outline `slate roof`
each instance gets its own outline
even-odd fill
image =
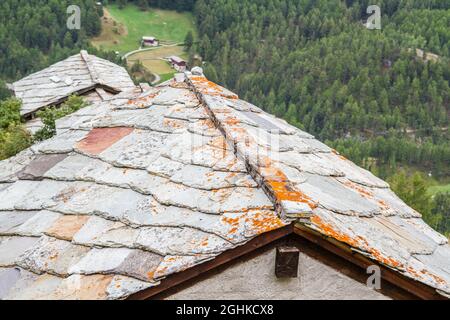
[[[442,294],[450,294],[450,250],[447,239],[426,225],[417,213],[393,194],[386,183],[352,163],[310,135],[274,117],[203,77],[189,75],[185,82],[171,81],[160,87],[124,91],[109,100],[91,105],[57,122],[57,135],[26,150],[14,157],[0,163],[0,299],[123,299],[136,292],[159,285],[165,277],[211,260],[226,251],[244,244],[257,236],[294,222],[350,245],[356,251],[406,276],[435,288]]]
[[[45,69],[30,75],[12,84],[12,89],[16,97],[22,100],[22,104],[21,115],[25,116],[38,110],[44,107],[52,105],[73,94],[78,93],[91,91],[97,88],[107,88],[112,91],[117,92],[133,88],[134,84],[127,72],[124,68],[108,61],[89,54],[85,51],[81,51],[80,54],[72,56]],[[97,92],[98,96],[103,98],[101,92]],[[105,97],[109,96],[105,92]]]

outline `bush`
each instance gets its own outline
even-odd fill
[[[5,129],[0,129],[0,160],[3,160],[13,156],[25,149],[29,147],[32,143],[32,138],[29,132],[20,124],[13,124]]]
[[[9,98],[11,95],[11,91],[6,87],[6,83],[1,80],[0,81],[0,100],[3,100]]]
[[[21,123],[21,118],[20,113],[21,103],[19,100],[12,98],[2,101],[0,101],[0,127],[1,129],[5,129],[12,125]]]
[[[56,133],[56,120],[75,112],[86,106],[87,104],[82,97],[76,96],[70,96],[68,100],[59,107],[49,107],[42,110],[37,113],[38,117],[40,117],[44,125],[44,127],[34,134],[34,140],[39,141],[45,140],[53,137]]]

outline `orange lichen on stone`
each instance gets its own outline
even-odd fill
[[[216,148],[223,149],[227,149],[228,145],[227,141],[223,136],[219,136],[211,139],[211,141],[207,144],[209,145]]]
[[[310,220],[315,225],[320,229],[322,233],[333,238],[337,240],[348,244],[353,247],[359,248],[362,246],[361,243],[361,238],[354,239],[347,235],[339,231],[337,231],[329,224],[323,221],[319,216],[315,215],[313,215]]]
[[[309,196],[295,189],[291,186],[289,181],[285,174],[281,170],[274,167],[269,167],[261,169],[264,178],[267,185],[273,193],[274,197],[279,201],[288,201],[299,202],[308,204],[311,209],[314,209],[318,207],[318,204],[312,200]]]
[[[257,235],[265,233],[285,226],[287,224],[277,216],[277,214],[270,210],[266,210],[265,208],[259,208],[255,209],[242,210],[244,211],[234,218],[230,217],[222,216],[221,221],[222,223],[231,226],[227,233],[231,236],[235,234],[238,231],[240,226],[244,227],[248,230]]]
[[[257,212],[251,216],[247,216],[246,221],[250,229],[254,231],[258,235],[283,227],[286,225],[277,215],[272,212],[268,211],[264,211],[262,212]]]
[[[142,97],[128,100],[127,104],[129,105],[133,105],[132,104],[138,107],[139,108],[143,108],[148,107],[148,106],[159,93],[155,93]]]
[[[190,79],[192,83],[196,88],[199,92],[210,95],[215,96],[222,96],[231,99],[238,99],[238,96],[234,94],[226,94],[226,92],[218,85],[210,81],[205,77],[201,76],[194,76],[190,78]]]
[[[167,119],[167,118],[163,120],[163,125],[166,126],[178,129],[181,128],[183,128],[183,122],[181,120],[169,119]]]
[[[349,161],[348,159],[340,154],[334,149],[331,150],[333,154],[337,155],[340,159],[344,160]]]
[[[85,224],[89,220],[89,216],[83,216],[67,215],[62,217],[55,221],[51,227],[45,231],[46,234],[59,239],[70,241],[72,241],[73,237]]]
[[[403,265],[394,259],[390,257],[385,257],[381,252],[374,248],[369,247],[368,243],[363,237],[359,236],[353,238],[346,234],[336,230],[329,224],[324,222],[319,216],[315,215],[310,219],[313,224],[317,226],[322,233],[334,239],[347,244],[352,247],[361,249],[370,253],[375,260],[388,266],[395,268],[401,268]]]
[[[95,128],[90,131],[88,135],[84,139],[77,143],[76,148],[88,154],[97,155],[107,149],[121,139],[133,132],[133,128],[125,127],[116,127],[112,128]]]
[[[359,193],[362,197],[369,199],[373,199],[374,198],[374,194],[370,191],[364,188],[364,187],[350,181],[347,181],[343,183],[343,184]],[[386,201],[380,200],[375,201],[377,202],[381,209],[386,210],[387,210],[391,207],[385,202]]]
[[[240,120],[234,117],[227,117],[227,118],[224,122],[228,125],[232,126],[237,125],[238,125],[242,122]]]
[[[395,268],[401,268],[404,266],[401,263],[390,257],[385,257],[380,251],[373,248],[369,248],[368,252],[378,261],[384,264],[385,265]]]
[[[447,285],[447,282],[442,278],[436,275],[429,272],[428,270],[422,269],[421,271],[422,273],[427,275],[433,279],[437,284],[446,285]]]
[[[147,277],[149,280],[153,280],[154,278],[155,271],[150,271],[148,272],[147,273]]]
[[[208,119],[202,119],[198,121],[200,124],[212,129],[216,127],[215,126],[212,120]]]
[[[350,181],[346,181],[345,180],[344,185],[356,191],[362,196],[366,198],[372,199],[373,197],[373,193],[368,190],[365,189],[365,188]]]

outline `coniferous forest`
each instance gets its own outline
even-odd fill
[[[144,9],[155,7],[193,12],[198,26],[198,38],[190,51],[191,55],[200,54],[204,62],[203,66],[207,77],[238,93],[241,97],[313,134],[357,163],[390,182],[396,192],[409,204],[422,212],[432,226],[443,232],[450,232],[450,194],[443,193],[432,196],[422,192],[431,177],[448,183],[450,176],[450,137],[448,129],[450,118],[450,0],[380,0],[375,3],[381,7],[381,29],[370,30],[364,24],[371,14],[366,8],[373,3],[367,0],[183,0],[172,1],[152,0],[116,0],[121,7],[134,3]],[[100,33],[102,10],[94,0],[1,0],[0,8],[0,101],[9,95],[3,83],[16,80],[77,52],[82,48],[118,63],[115,53],[100,52],[91,47],[88,39]],[[18,129],[5,133],[21,121],[14,115],[18,109],[14,101],[1,102],[0,115],[0,155],[5,142],[9,140],[7,156],[30,143],[24,132]],[[70,3],[81,6],[83,23],[81,30],[68,31],[66,27],[66,8]]]
[[[243,98],[315,135],[360,165],[389,180],[395,191],[409,204],[421,212],[431,225],[443,232],[449,232],[450,209],[449,204],[450,194],[427,195],[426,186],[429,176],[446,180],[450,175],[450,138],[448,129],[450,110],[450,2],[446,0],[376,1],[381,9],[381,30],[369,30],[364,24],[368,17],[367,8],[372,3],[366,0],[353,1],[325,0],[197,0],[195,10],[200,37],[197,48],[205,61],[205,71],[208,77],[235,91]],[[434,60],[420,55],[416,49],[433,54]]]

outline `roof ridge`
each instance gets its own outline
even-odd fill
[[[238,95],[210,81],[203,75],[187,75],[186,79],[192,90],[206,109],[209,116],[219,130],[223,135],[227,142],[231,144],[236,155],[244,161],[250,175],[263,189],[268,197],[273,203],[281,219],[297,219],[303,222],[308,222],[313,213],[312,210],[317,207],[317,204],[304,194],[294,189],[291,182],[287,177],[288,175],[278,168],[272,166],[272,159],[266,156],[260,159],[258,154],[256,158],[249,156],[248,151],[241,148],[241,143],[248,144],[251,137],[243,127],[239,128],[241,137],[237,138],[224,126],[222,121],[218,118],[216,113],[221,110],[213,110],[205,99],[204,95],[217,96],[235,100],[239,99]],[[230,117],[228,120],[234,125],[238,125],[239,120]]]
[[[89,55],[87,51],[85,50],[81,50],[80,53],[81,58],[85,63],[90,74],[91,78],[95,84],[102,84],[101,80]]]

